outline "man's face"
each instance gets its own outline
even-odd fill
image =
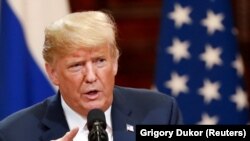
[[[62,96],[67,104],[74,110],[82,115],[86,116],[91,109],[95,108],[99,108],[105,110],[112,104],[113,96],[113,91],[115,79],[115,76],[117,72],[117,59],[113,59],[110,54],[110,46],[100,46],[102,47],[90,48],[84,48],[78,49],[61,58],[57,58],[53,66],[49,64],[46,64],[46,69],[53,83],[59,87]]]

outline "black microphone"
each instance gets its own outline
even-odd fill
[[[89,132],[88,137],[88,141],[108,141],[108,136],[106,130],[105,130],[107,125],[106,122],[105,116],[103,111],[99,109],[94,109],[90,111],[89,112],[87,118],[87,125]]]

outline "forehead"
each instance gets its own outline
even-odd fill
[[[75,49],[67,54],[66,56],[78,57],[82,57],[84,56],[88,57],[89,56],[104,55],[110,55],[110,47],[108,46],[100,46],[96,47],[82,47]]]
[[[76,58],[81,59],[93,58],[100,57],[113,58],[112,55],[111,46],[107,45],[102,45],[104,46],[88,47],[80,47],[82,46],[74,47],[69,47],[63,52],[55,54],[53,61],[52,60],[51,64],[54,65],[60,62],[61,63],[66,61],[70,59],[70,60],[74,59],[75,60]]]

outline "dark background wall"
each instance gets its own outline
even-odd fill
[[[156,52],[158,40],[159,32],[160,20],[162,5],[162,0],[71,0],[70,3],[72,12],[84,10],[109,10],[114,17],[118,27],[118,44],[122,52],[122,54],[119,63],[119,72],[117,76],[117,84],[127,86],[138,87],[151,88],[153,84],[154,80],[154,73],[156,57]],[[245,77],[247,84],[248,93],[249,95],[250,83],[250,12],[250,0],[231,0],[233,8],[235,23],[238,33],[239,48],[243,56],[244,63],[245,67]]]
[[[156,52],[156,48],[158,37],[160,21],[161,11],[161,1],[157,0],[75,0],[71,0],[71,5],[72,11],[91,10],[109,10],[114,17],[117,24],[118,30],[118,45],[121,51],[121,56],[119,62],[119,71],[116,80],[117,84],[128,86],[150,88],[153,83]]]

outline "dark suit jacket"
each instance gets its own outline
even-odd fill
[[[112,121],[113,135],[114,141],[135,141],[135,132],[127,131],[126,126],[128,124],[134,126],[138,124],[182,124],[182,118],[179,110],[177,105],[175,101],[172,97],[147,90],[141,89],[128,88],[116,86],[114,90],[114,99],[111,111]],[[20,111],[8,117],[0,122],[0,141],[49,141],[63,136],[69,129],[62,108],[59,94],[58,94],[45,100],[44,101],[33,106]]]

